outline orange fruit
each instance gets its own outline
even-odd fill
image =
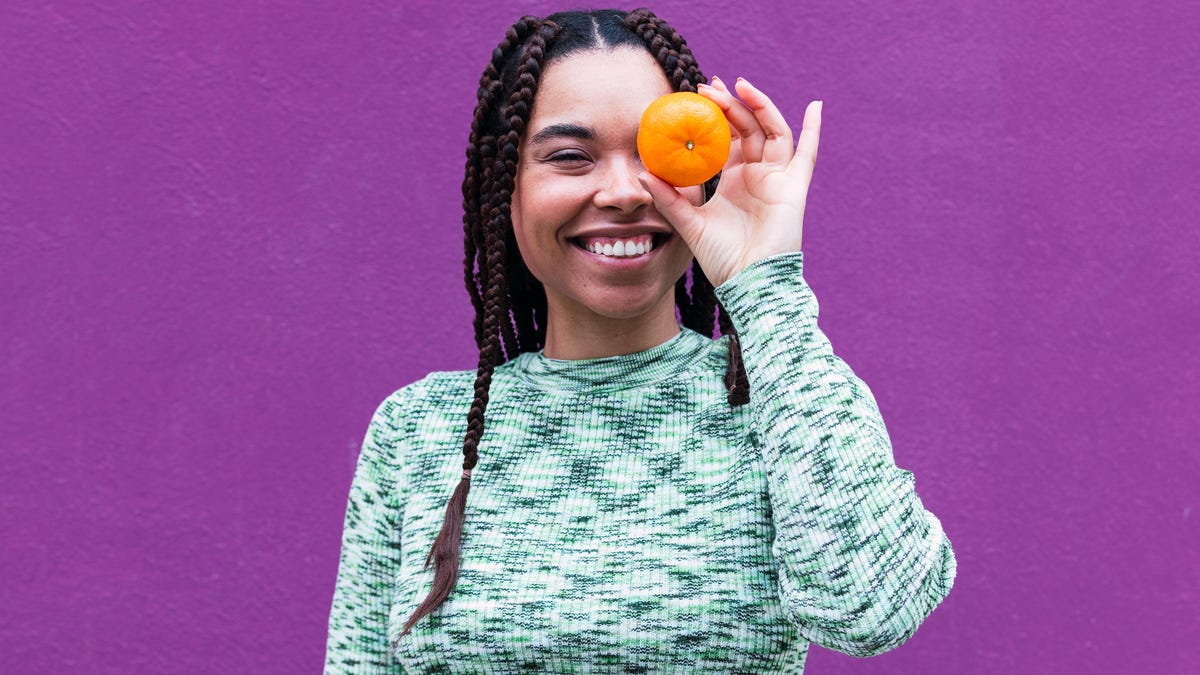
[[[642,162],[648,171],[677,187],[693,186],[706,182],[722,169],[730,153],[731,132],[723,112],[714,102],[696,93],[676,92],[658,98],[649,105],[642,115],[637,134],[637,146]]]

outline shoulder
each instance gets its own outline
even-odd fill
[[[403,435],[406,430],[411,433],[423,420],[431,416],[436,417],[442,414],[466,414],[474,395],[475,370],[435,371],[394,391],[379,404],[372,419],[372,425],[381,425],[396,434]]]

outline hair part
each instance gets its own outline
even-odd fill
[[[526,16],[508,28],[480,78],[468,145],[462,190],[465,250],[464,281],[475,312],[474,325],[479,360],[463,446],[463,474],[448,503],[442,528],[432,545],[424,566],[435,565],[433,589],[406,622],[397,640],[445,601],[457,582],[466,499],[469,492],[471,470],[477,465],[493,369],[524,352],[541,350],[546,337],[547,302],[544,288],[520,258],[511,221],[511,199],[515,185],[519,147],[534,104],[541,73],[550,62],[578,51],[627,47],[649,50],[675,91],[693,91],[706,80],[685,41],[671,26],[645,8],[626,13],[618,10],[559,12],[544,18]],[[749,402],[749,387],[735,330],[698,263],[694,264],[675,284],[675,301],[683,326],[713,337],[714,314],[722,335],[730,336],[728,364],[724,380],[731,407]],[[713,196],[720,176],[704,184],[704,200]]]

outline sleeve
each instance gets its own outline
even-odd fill
[[[777,255],[755,262],[717,288],[715,292],[737,329],[751,394],[752,433],[763,454],[776,534],[772,550],[780,568],[780,587],[786,613],[808,641],[860,658],[879,654],[901,645],[949,593],[956,573],[955,555],[938,519],[924,508],[914,489],[913,473],[896,467],[886,429],[871,391],[834,352],[817,325],[818,303],[802,275],[802,252]]]
[[[400,533],[399,510],[395,480],[398,430],[396,421],[402,412],[405,389],[384,400],[372,418],[359,456],[348,499],[338,573],[329,621],[324,673],[374,674],[403,672],[390,647],[388,624],[395,573],[400,563]]]

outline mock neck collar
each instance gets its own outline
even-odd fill
[[[706,355],[714,340],[681,325],[680,333],[663,343],[645,350],[629,354],[576,360],[551,359],[545,356],[543,351],[522,353],[510,362],[516,376],[530,385],[541,389],[576,393],[610,391],[633,388],[670,378],[686,370]]]

